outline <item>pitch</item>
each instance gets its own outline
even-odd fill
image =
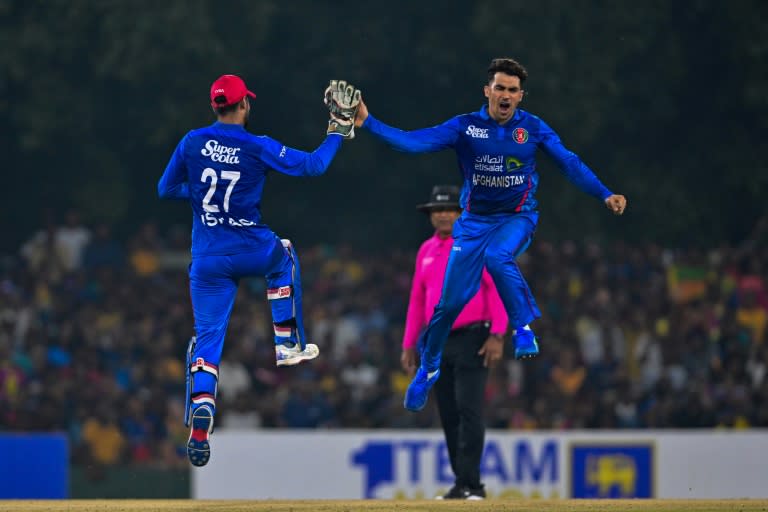
[[[393,500],[306,500],[284,501],[222,500],[96,500],[28,501],[20,500],[0,501],[0,510],[11,512],[49,512],[147,512],[151,511],[166,512],[173,511],[196,512],[260,512],[265,511],[288,512],[428,512],[436,511],[443,512],[466,511],[484,512],[499,511],[531,512],[675,512],[768,511],[768,500],[495,500],[477,501]]]

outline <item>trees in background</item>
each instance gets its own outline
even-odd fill
[[[763,158],[768,114],[768,35],[766,5],[755,0],[725,3],[649,1],[630,5],[599,1],[481,2],[394,2],[329,8],[321,2],[231,1],[223,4],[199,0],[161,2],[0,0],[0,139],[3,145],[5,194],[0,210],[6,226],[0,248],[11,250],[41,224],[40,212],[74,206],[90,221],[105,220],[130,228],[151,217],[163,223],[188,222],[187,208],[155,200],[155,184],[176,141],[189,129],[212,122],[206,96],[212,79],[225,72],[242,74],[256,94],[250,129],[299,148],[313,148],[324,135],[326,114],[320,96],[329,78],[346,78],[362,88],[371,110],[382,120],[404,128],[425,127],[481,106],[486,64],[494,56],[514,56],[531,72],[523,107],[542,116],[609,186],[628,196],[631,210],[619,221],[573,187],[543,157],[541,170],[542,234],[556,239],[623,235],[628,240],[699,244],[742,238],[765,210],[768,174]],[[263,213],[277,231],[313,244],[324,240],[411,246],[423,237],[425,228],[413,210],[434,183],[460,181],[452,154],[410,156],[396,153],[363,134],[346,144],[327,176],[298,182],[276,176],[268,182]]]

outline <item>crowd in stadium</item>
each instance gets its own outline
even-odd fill
[[[768,425],[768,349],[765,342],[768,323],[768,251],[759,232],[750,243],[699,250],[627,245],[620,243],[536,241],[519,262],[544,315],[532,325],[542,343],[538,359],[520,362],[509,357],[492,371],[486,394],[488,427],[496,429],[667,428],[745,428]],[[154,224],[145,224],[123,244],[107,225],[85,226],[73,211],[62,221],[45,227],[0,261],[0,428],[6,431],[65,431],[70,438],[74,463],[103,465],[130,463],[185,468],[187,428],[183,425],[184,353],[193,330],[186,270],[189,259],[188,226],[160,232]],[[399,356],[415,249],[368,253],[346,245],[306,247],[294,239],[302,266],[305,317],[310,340],[322,348],[319,359],[293,367],[275,367],[271,322],[262,279],[243,281],[229,328],[220,372],[217,429],[296,428],[438,428],[433,399],[424,412],[413,414],[402,409],[403,393],[410,379],[400,371]]]

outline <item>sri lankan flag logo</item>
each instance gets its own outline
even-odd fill
[[[527,142],[529,138],[529,135],[527,130],[523,128],[516,128],[513,133],[513,137],[516,143],[523,144]]]

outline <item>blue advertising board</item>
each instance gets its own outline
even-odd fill
[[[69,497],[69,453],[67,436],[59,433],[26,434],[0,433],[0,453],[2,453],[2,464],[0,464],[0,499],[60,499]]]

